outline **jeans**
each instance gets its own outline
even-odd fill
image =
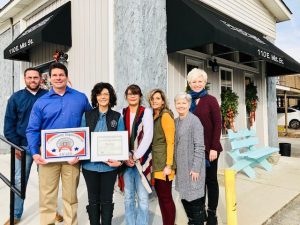
[[[15,198],[14,205],[15,203],[14,213],[14,217],[17,219],[21,219],[23,212],[23,210],[24,200],[21,198],[16,194],[15,193]],[[25,188],[27,185],[33,160],[31,155],[28,151],[27,147],[22,146],[25,150],[26,148],[26,160],[25,179]],[[15,185],[19,190],[21,187],[21,160],[15,159]]]
[[[134,167],[130,167],[126,169],[123,176],[125,185],[125,215],[126,225],[148,225],[149,217],[149,210],[148,212],[149,204],[149,196],[147,191],[141,182],[140,174],[135,166]],[[137,194],[137,209],[136,206],[136,202],[135,197]]]

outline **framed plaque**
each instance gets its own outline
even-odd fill
[[[57,162],[68,161],[72,159],[73,157],[77,157],[81,160],[90,159],[89,140],[90,142],[89,135],[89,127],[82,127],[80,128],[53,129],[47,130],[41,130],[41,156],[48,162]]]
[[[129,151],[128,146],[128,132],[126,131],[110,131],[106,132],[92,132],[91,135],[91,161],[94,162],[105,162],[109,160],[109,159],[114,160],[128,160]]]

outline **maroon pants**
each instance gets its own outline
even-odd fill
[[[172,196],[172,181],[169,181],[167,176],[166,181],[158,179],[155,179],[155,188],[158,198],[159,204],[161,211],[163,223],[163,225],[174,225],[175,221],[175,216],[176,210],[174,202]]]

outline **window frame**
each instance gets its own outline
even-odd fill
[[[220,68],[219,66],[219,85],[220,89],[219,87],[220,95],[221,95],[222,90],[222,86],[221,71],[223,71],[230,72],[231,74],[231,90],[235,90],[233,88],[233,69],[221,66]],[[221,138],[225,138],[227,137],[227,133],[224,127],[223,126],[223,120],[222,122],[221,137]],[[222,99],[221,102],[220,107],[222,103]]]

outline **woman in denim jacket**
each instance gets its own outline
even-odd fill
[[[117,176],[117,168],[122,165],[122,162],[113,160],[109,160],[106,162],[91,162],[90,160],[82,161],[82,170],[87,186],[89,205],[86,206],[91,225],[111,225],[112,218],[113,214],[114,204],[112,201],[113,197],[114,186]],[[124,130],[124,126],[123,119],[120,113],[112,110],[111,107],[115,107],[117,98],[113,87],[108,83],[102,83],[102,82],[95,85],[92,91],[91,98],[93,110],[86,112],[83,117],[81,126],[88,126],[91,132],[122,131]],[[91,151],[96,151],[96,149],[91,149]]]

